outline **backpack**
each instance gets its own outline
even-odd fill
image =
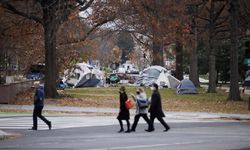
[[[149,101],[146,99],[137,99],[138,107],[141,109],[147,108],[149,105]]]

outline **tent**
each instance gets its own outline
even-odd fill
[[[246,75],[245,73],[245,77],[244,86],[250,86],[250,70],[247,70]]]
[[[135,74],[139,74],[139,72],[138,67],[131,63],[132,62],[127,61],[127,62],[119,66],[118,70],[117,71],[118,73],[122,73]]]
[[[191,80],[185,79],[183,80],[182,80],[177,88],[176,93],[179,94],[196,94],[197,92],[197,90],[195,86]]]
[[[168,73],[167,73],[164,71],[162,71],[159,76],[157,80],[156,81],[156,82],[159,86],[166,87],[174,89],[178,88],[177,87],[180,83],[180,81],[173,76]]]
[[[66,70],[64,74],[63,82],[70,86],[71,87],[94,87],[99,85],[103,77],[102,76],[102,72],[99,70],[88,64],[84,63],[79,63],[75,65],[74,66],[71,70]]]
[[[154,83],[158,84],[159,86],[171,88],[175,88],[179,85],[180,81],[174,77],[169,73],[170,71],[160,66],[152,66],[145,69],[140,73],[139,77],[135,83],[135,85],[139,86],[143,85],[144,86],[149,86],[153,84]]]

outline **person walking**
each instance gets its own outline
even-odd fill
[[[135,132],[136,130],[137,125],[140,118],[140,117],[144,117],[142,118],[147,122],[149,130],[150,129],[152,128],[152,125],[147,115],[147,110],[148,112],[147,107],[149,106],[147,106],[149,102],[148,102],[147,98],[146,93],[145,93],[143,88],[138,88],[136,92],[137,95],[134,98],[133,94],[132,96],[136,104],[136,114],[134,118],[134,122],[131,129],[131,132]],[[142,106],[138,105],[142,102],[146,105]]]
[[[150,115],[150,120],[152,124],[151,128],[149,128],[145,131],[151,132],[154,131],[154,121],[156,117],[159,121],[165,128],[164,132],[167,132],[170,128],[167,123],[163,120],[163,117],[165,117],[164,113],[162,109],[161,97],[159,92],[158,89],[158,85],[155,83],[154,82],[151,88],[151,89],[153,92],[151,98],[151,104],[149,109]]]
[[[51,130],[52,125],[50,121],[45,118],[42,114],[42,112],[44,105],[44,87],[43,80],[41,80],[39,85],[36,88],[36,90],[34,98],[34,102],[33,119],[33,128],[32,126],[31,130],[35,130],[39,129],[37,127],[37,117],[38,117],[45,122],[48,126],[49,130]]]
[[[126,93],[125,87],[123,86],[122,85],[119,92],[120,94],[120,110],[117,118],[119,122],[120,126],[120,130],[118,132],[120,133],[124,131],[122,120],[126,120],[127,124],[127,131],[124,133],[129,133],[130,131],[130,121],[129,123],[130,115],[129,110],[126,108],[125,103],[127,101],[128,97]]]

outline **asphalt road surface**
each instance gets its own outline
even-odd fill
[[[6,129],[3,131],[14,133],[18,133],[19,137],[0,141],[0,150],[62,150],[129,150],[203,150],[250,150],[250,122],[170,122],[171,130],[167,132],[163,132],[163,128],[158,122],[155,126],[157,131],[149,133],[145,132],[146,124],[138,124],[136,133],[117,133],[120,126],[116,125],[96,126],[82,127],[62,128],[50,130],[45,129],[36,131],[32,131],[24,129]]]

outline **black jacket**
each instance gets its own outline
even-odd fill
[[[43,107],[44,105],[44,86],[40,85],[36,88],[36,90],[34,98],[34,106],[37,107]]]
[[[165,117],[164,113],[162,109],[161,97],[159,92],[158,91],[154,91],[152,94],[151,99],[151,105],[149,109],[150,115],[152,117]]]
[[[120,111],[118,117],[116,118],[122,120],[126,120],[130,119],[130,117],[129,110],[125,107],[125,103],[128,98],[126,93],[120,93]]]

